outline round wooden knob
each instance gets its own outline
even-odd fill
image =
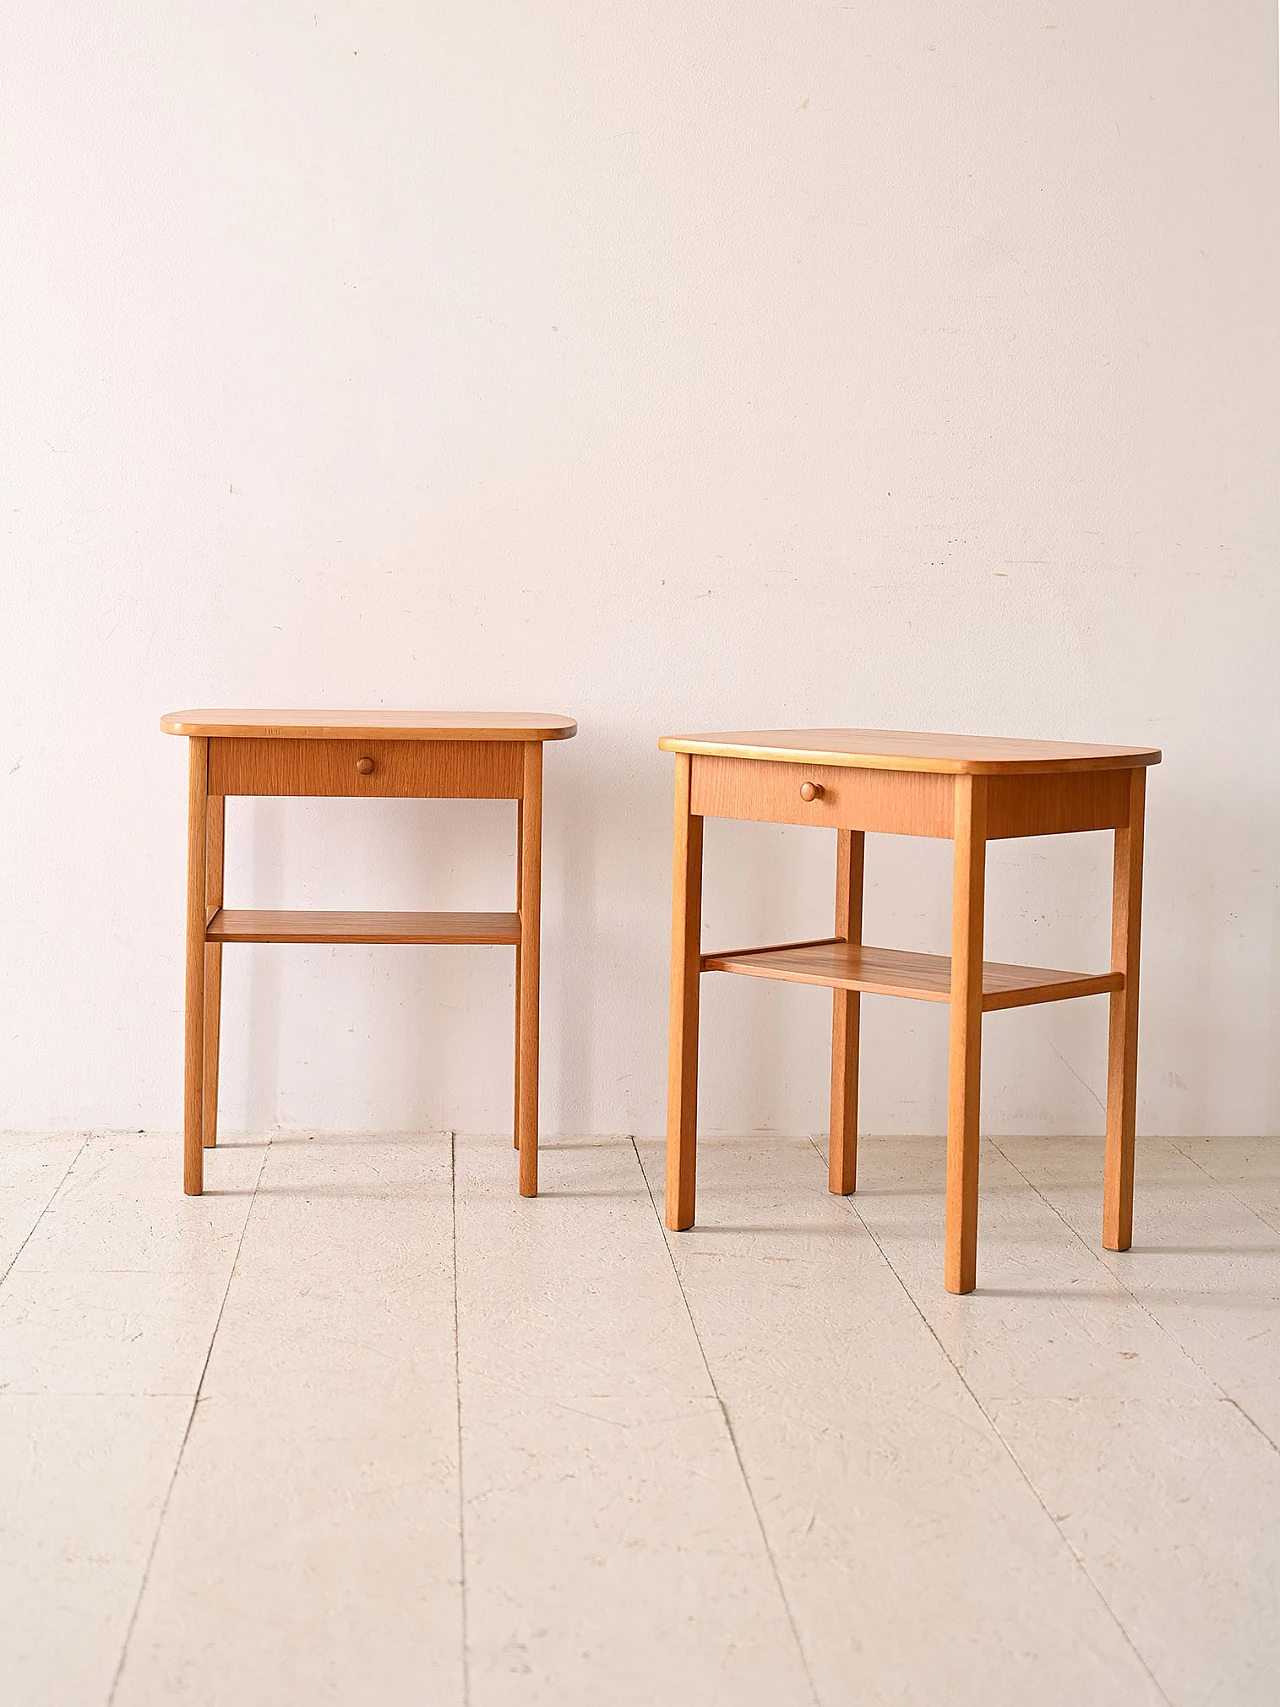
[[[375,763],[373,759],[369,757],[361,757],[356,762],[356,770],[362,775],[367,776],[373,774],[375,767]]]
[[[823,786],[806,780],[801,786],[800,790],[801,798],[806,802],[811,802],[822,797],[824,792]]]

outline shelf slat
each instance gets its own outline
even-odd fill
[[[951,965],[949,957],[859,945],[833,940],[703,955],[702,970],[721,971],[836,988],[940,1002],[950,1001]],[[990,962],[983,962],[983,1011],[992,1011],[1114,991],[1123,987],[1123,973],[1088,974]]]
[[[328,944],[518,944],[521,936],[518,913],[342,912],[224,909],[216,911],[205,931],[209,942]]]

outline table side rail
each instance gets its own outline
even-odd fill
[[[1023,776],[993,776],[987,779],[987,840],[1126,828],[1129,821],[1130,769],[1118,769]]]

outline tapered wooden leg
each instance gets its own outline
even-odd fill
[[[1140,927],[1144,836],[1145,768],[1131,770],[1128,827],[1115,831],[1113,877],[1112,969],[1124,973],[1124,986],[1110,995],[1108,1082],[1103,1227],[1103,1247],[1113,1250],[1128,1250],[1132,1241],[1132,1223],[1138,1031]]]
[[[955,777],[954,851],[946,1204],[945,1285],[951,1293],[970,1293],[976,1284],[979,1160],[980,1084],[986,829],[986,778],[964,775]]]
[[[204,1064],[203,1085],[203,1146],[207,1148],[216,1146],[218,1099],[222,960],[223,944],[205,943],[205,964]],[[225,829],[225,796],[210,796],[208,802],[207,864],[206,875],[206,923],[223,904]]]
[[[184,1191],[191,1196],[203,1191],[203,1125],[207,816],[208,742],[206,737],[190,737],[189,762],[188,878],[186,948],[184,1115]]]
[[[829,1191],[847,1196],[856,1190],[860,1000],[859,992],[837,989],[833,993],[832,1065],[829,1158]],[[864,832],[838,831],[836,882],[835,935],[853,944],[862,942],[863,886],[865,842]]]
[[[520,1147],[520,1117],[521,1102],[520,1079],[521,1051],[521,979],[522,963],[520,946],[517,942],[515,953],[515,1010],[514,1033],[514,1089],[513,1142],[516,1149]],[[516,887],[517,909],[522,905],[522,877],[523,863],[522,850],[524,823],[524,807],[521,799],[517,804],[517,858]]]
[[[671,962],[667,1148],[665,1221],[670,1230],[691,1228],[695,1219],[699,996],[701,965],[701,904],[703,836],[703,817],[691,815],[691,757],[679,752],[675,756],[672,941]]]
[[[542,743],[529,741],[524,747],[524,791],[520,820],[520,909],[521,935],[518,964],[519,1056],[517,1075],[519,1102],[517,1141],[519,1149],[519,1189],[521,1196],[536,1196],[538,1183],[540,900],[542,797]]]

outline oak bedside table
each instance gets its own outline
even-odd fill
[[[945,1249],[945,1287],[960,1294],[975,1287],[978,1201],[980,1049],[983,1014],[989,1011],[1108,992],[1110,1012],[1103,1244],[1118,1251],[1131,1245],[1145,769],[1162,757],[1156,749],[871,730],[831,729],[738,732],[661,738],[659,747],[676,754],[666,1220],[672,1231],[690,1228],[695,1216],[699,980],[705,970],[829,986],[834,992],[829,1190],[849,1195],[856,1185],[859,1006],[861,991],[950,1003],[950,1032]],[[1091,830],[1114,830],[1111,969],[1095,975],[983,961],[985,851],[988,840]],[[702,820],[707,816],[827,827],[837,831],[835,930],[830,938],[710,954],[701,952]],[[868,831],[954,840],[951,958],[866,946],[862,941],[864,842]]]
[[[161,730],[190,738],[184,1116],[184,1191],[196,1195],[203,1190],[203,1149],[216,1143],[222,947],[225,943],[494,944],[514,946],[516,957],[515,1074],[515,1141],[519,1151],[519,1190],[524,1197],[537,1194],[540,899],[542,743],[575,735],[575,721],[543,714],[272,710],[194,710],[163,716]],[[518,801],[517,911],[505,913],[239,911],[223,907],[225,803],[227,795],[501,799]]]

